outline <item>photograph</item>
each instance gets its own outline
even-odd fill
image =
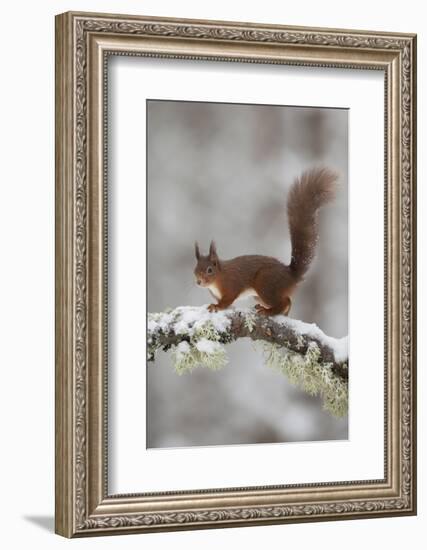
[[[147,137],[147,374],[147,448],[281,443],[348,439],[348,256],[348,109],[301,106],[225,103],[147,99],[146,103]]]

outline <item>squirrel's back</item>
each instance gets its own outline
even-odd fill
[[[333,199],[335,195],[337,182],[337,174],[326,168],[317,168],[305,172],[295,181],[289,192],[287,206],[292,248],[292,255],[289,267],[296,278],[301,279],[306,272],[315,255],[315,250],[318,238],[318,212],[319,208]]]

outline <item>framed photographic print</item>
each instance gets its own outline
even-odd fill
[[[416,514],[415,321],[416,264],[415,191],[416,36],[410,34],[303,28],[69,12],[56,17],[56,532],[67,537],[309,521]]]

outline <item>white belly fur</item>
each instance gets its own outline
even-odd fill
[[[221,299],[222,295],[221,293],[215,284],[212,284],[208,286],[207,287],[214,297],[219,300]]]
[[[262,303],[262,301],[259,297],[256,292],[253,288],[249,288],[247,289],[246,289],[237,297],[235,301],[238,301],[246,299],[250,297],[254,297],[257,302]],[[221,292],[215,284],[212,284],[207,287],[214,297],[218,300],[220,300],[222,296]]]
[[[251,297],[255,297],[257,300],[258,296],[256,292],[253,288],[248,288],[241,293],[236,300],[242,300]]]

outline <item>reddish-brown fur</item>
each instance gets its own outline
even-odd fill
[[[316,169],[304,173],[293,185],[289,193],[287,206],[292,246],[291,264],[287,265],[272,257],[259,255],[246,255],[227,260],[220,260],[213,240],[207,256],[201,256],[197,242],[195,248],[197,262],[195,273],[198,284],[209,288],[219,303],[209,305],[209,311],[217,311],[228,307],[245,291],[254,290],[260,303],[256,306],[258,313],[265,315],[288,314],[291,306],[291,296],[297,285],[301,281],[313,258],[318,237],[317,216],[318,209],[333,198],[337,176],[327,169]]]

